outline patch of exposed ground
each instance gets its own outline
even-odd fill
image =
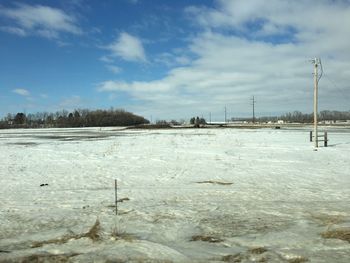
[[[70,240],[75,239],[85,238],[89,238],[94,241],[98,241],[99,240],[101,236],[100,235],[101,228],[99,220],[97,219],[95,223],[90,229],[88,232],[82,234],[78,234],[66,235],[62,237],[57,238],[43,241],[39,241],[33,242],[31,246],[32,248],[36,248],[41,247],[47,244],[62,244],[66,243]]]
[[[5,143],[8,145],[12,145],[27,146],[34,146],[38,145],[38,143],[32,142],[14,142],[12,143]]]
[[[339,224],[344,222],[348,219],[345,216],[341,215],[324,214],[314,214],[316,213],[310,215],[310,216],[313,221],[321,226],[330,226],[335,224]]]
[[[218,243],[223,241],[223,240],[217,237],[206,235],[196,235],[192,236],[190,241],[202,241],[212,243]]]
[[[268,251],[266,248],[262,247],[256,247],[249,249],[249,252],[252,254],[262,254]]]
[[[338,239],[349,242],[350,244],[350,228],[337,228],[339,229],[330,230],[324,231],[326,232],[321,233],[321,235],[323,238],[332,239]]]
[[[66,254],[62,254],[56,255],[44,253],[42,254],[34,254],[27,256],[19,257],[19,258],[0,260],[0,263],[64,263],[69,262],[71,258],[80,255],[76,253]]]
[[[257,247],[255,248],[251,248],[244,252],[233,254],[225,255],[218,259],[224,262],[246,262],[244,263],[251,262],[273,262],[294,263],[301,263],[306,262],[309,260],[308,259],[302,256],[296,255],[292,257],[287,258],[275,252],[269,250],[263,247]]]
[[[200,181],[195,183],[202,184],[211,184],[226,185],[231,185],[234,183],[230,182],[226,182],[218,181],[209,180],[205,181]]]

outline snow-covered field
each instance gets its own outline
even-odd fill
[[[255,129],[206,129],[130,130],[90,128],[75,129],[0,130],[0,262],[52,262],[180,262],[306,262],[350,262],[350,242],[336,238],[327,238],[327,231],[350,230],[350,129],[336,129],[329,132],[329,147],[314,151],[309,139],[308,129],[291,130]],[[118,203],[118,216],[115,215],[114,198],[114,179],[118,179],[118,198],[125,201]],[[98,218],[101,229],[96,226],[89,232]]]

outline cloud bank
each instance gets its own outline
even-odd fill
[[[232,117],[250,114],[249,100],[254,94],[258,101],[256,108],[259,116],[296,110],[312,112],[312,77],[313,68],[308,59],[321,56],[324,64],[325,75],[337,80],[338,88],[322,79],[320,83],[320,108],[349,110],[345,98],[339,95],[350,87],[345,80],[350,78],[350,54],[348,50],[350,39],[344,36],[350,35],[350,6],[343,1],[323,1],[312,2],[304,0],[298,1],[281,1],[273,0],[268,2],[259,0],[247,1],[223,1],[217,1],[216,8],[200,7],[189,7],[184,10],[198,33],[191,37],[188,47],[194,58],[188,65],[171,68],[165,77],[151,81],[137,81],[127,82],[120,80],[108,80],[99,84],[97,89],[102,92],[126,92],[137,101],[143,102],[131,108],[147,116],[155,112],[160,116],[172,118],[187,117],[194,115],[206,115],[210,112],[219,119],[226,104]],[[117,55],[127,59],[144,60],[144,53],[138,44],[132,50],[125,40],[131,38],[126,34],[121,36],[111,50]]]

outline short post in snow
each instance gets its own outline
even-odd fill
[[[117,181],[115,178],[115,212],[117,216],[118,214],[118,203],[117,205],[118,199],[117,199],[118,197],[118,190],[117,185],[118,187],[117,182]]]

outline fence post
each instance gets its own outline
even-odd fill
[[[324,133],[324,147],[327,147],[328,145],[328,138],[326,130]]]
[[[310,131],[310,142],[312,142],[312,131]]]
[[[117,188],[117,181],[115,178],[115,211],[117,216],[118,214],[118,203],[117,205],[118,200],[117,197],[118,199]]]

